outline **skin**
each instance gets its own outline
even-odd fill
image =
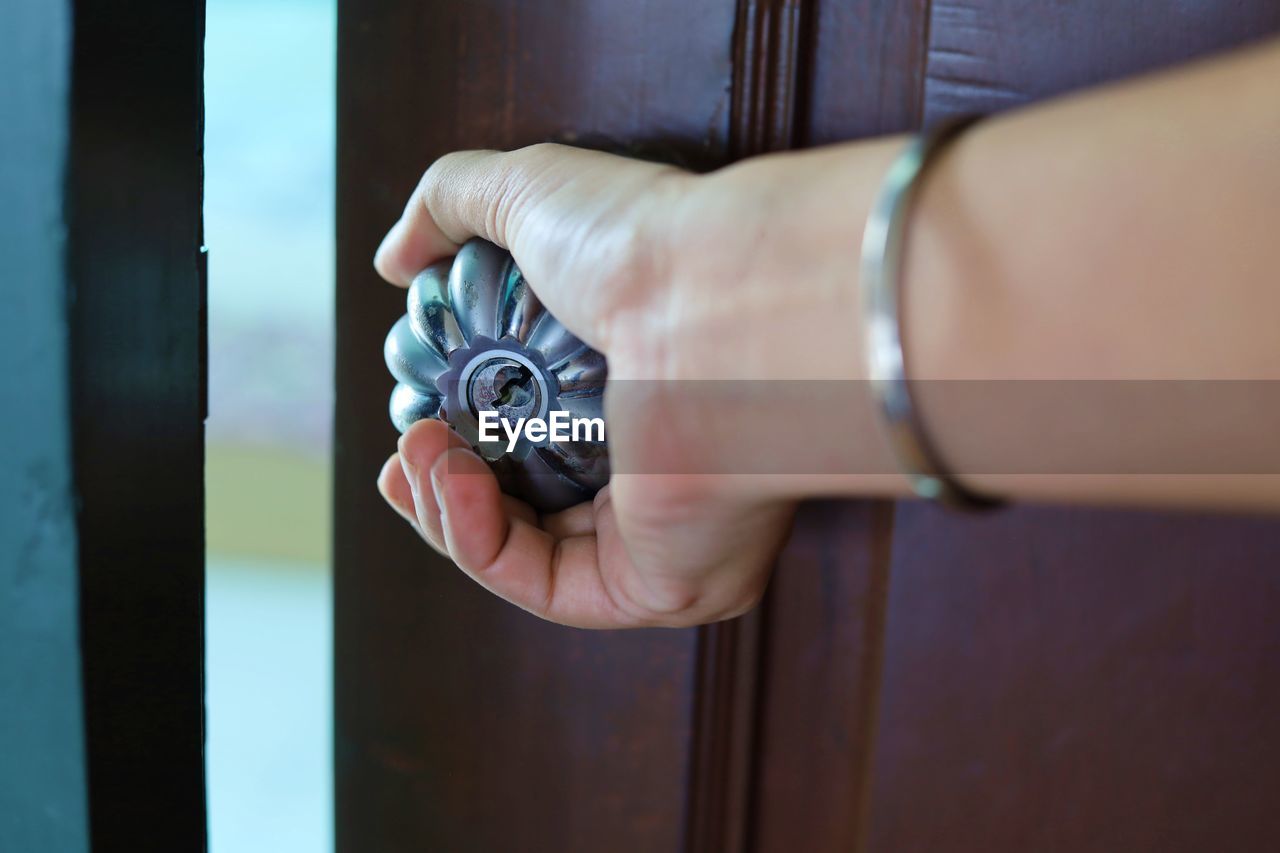
[[[510,249],[543,303],[576,334],[609,357],[610,386],[632,380],[760,380],[846,380],[826,403],[839,427],[788,444],[791,417],[755,400],[681,398],[678,406],[605,394],[614,477],[593,502],[544,517],[502,493],[484,463],[440,421],[421,421],[406,433],[379,476],[380,492],[425,540],[488,590],[545,619],[590,628],[693,625],[737,616],[759,600],[799,501],[816,496],[907,496],[864,384],[857,260],[862,228],[882,178],[906,139],[889,138],[755,158],[706,175],[555,145],[450,154],[431,165],[376,255],[376,270],[399,287],[475,234]],[[1280,42],[1270,42],[1235,54],[989,119],[967,132],[932,165],[910,223],[903,293],[908,365],[913,379],[1280,380],[1280,102]],[[947,383],[918,382],[917,401],[941,456],[975,489],[1013,499],[1265,511],[1280,510],[1279,401],[1252,398],[1248,416],[1224,417],[1212,405],[1130,412],[1121,424],[1108,421],[1111,409],[1047,397],[1013,419],[946,393]],[[1236,448],[1263,473],[1177,473],[1188,448]],[[1082,473],[1120,447],[1121,434],[1150,467],[1126,474]],[[764,446],[795,456],[797,472],[730,473]],[[1053,455],[1057,468],[1033,474],[1023,462]]]

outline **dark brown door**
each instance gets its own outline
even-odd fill
[[[336,600],[337,835],[339,851],[549,851],[1268,850],[1280,845],[1280,524],[1270,521],[1025,507],[974,521],[915,504],[829,503],[806,508],[762,607],[738,621],[697,630],[591,633],[548,625],[491,597],[426,549],[380,501],[372,480],[393,444],[380,346],[403,295],[375,280],[369,259],[420,173],[436,155],[462,147],[510,148],[546,139],[657,146],[700,168],[765,151],[909,129],[954,113],[1000,109],[1184,59],[1280,29],[1280,6],[1269,0],[1229,4],[1115,0],[950,3],[598,0],[559,5],[535,0],[342,0],[339,39],[339,245]]]

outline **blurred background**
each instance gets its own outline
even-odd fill
[[[331,849],[330,447],[332,392],[335,0],[209,0],[207,8],[205,230],[209,256],[209,416],[207,438],[207,741],[210,848],[213,853],[314,853]]]

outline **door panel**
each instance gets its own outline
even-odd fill
[[[936,0],[930,6],[922,114],[927,125],[953,114],[990,112],[1088,86],[1145,72],[1243,43],[1275,31],[1280,25],[1280,4],[1263,0],[1236,3],[1198,2],[1157,2],[1153,0],[1077,0],[1068,4],[1034,0]]]
[[[1267,793],[1280,789],[1280,688],[1268,673],[1280,672],[1276,611],[1280,586],[1280,526],[1275,521],[1028,507],[981,519],[956,517],[919,504],[902,504],[896,518],[869,825],[871,850],[1262,850],[1275,846],[1280,824]],[[957,114],[994,111],[1178,62],[1280,30],[1280,6],[1267,2],[1167,4],[1105,0],[1068,4],[991,0],[974,4],[932,3],[922,100],[926,124]]]
[[[916,506],[901,508],[895,529],[870,824],[872,850],[1200,851],[1272,849],[1280,834],[1274,794],[1280,787],[1280,680],[1280,525],[1268,520],[1024,508],[975,521]]]

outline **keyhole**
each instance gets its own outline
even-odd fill
[[[536,414],[541,402],[537,375],[533,369],[506,357],[498,356],[478,368],[468,383],[467,400],[473,413],[477,415],[482,411],[497,410],[503,418],[522,418]]]
[[[499,376],[501,382],[494,400],[495,408],[509,407],[516,409],[523,409],[528,405],[533,395],[533,377],[531,372],[521,365],[513,368],[504,368]],[[515,375],[509,375],[510,370],[516,370]]]

